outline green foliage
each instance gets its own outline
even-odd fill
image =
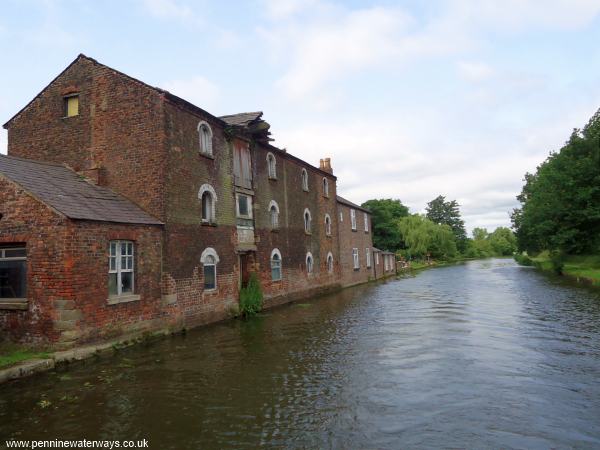
[[[456,245],[461,252],[465,251],[467,247],[467,237],[464,222],[461,217],[459,206],[456,200],[446,201],[444,196],[440,195],[428,203],[426,209],[426,217],[433,222],[437,224],[446,225],[450,227],[456,239]]]
[[[519,249],[534,253],[548,250],[571,254],[596,253],[600,251],[600,109],[582,130],[575,129],[570,138],[559,152],[554,152],[539,166],[534,174],[526,173],[521,194],[517,198],[521,204],[520,208],[514,210],[512,216],[513,227],[516,231]],[[561,261],[557,260],[558,267]]]
[[[49,353],[41,351],[36,351],[31,349],[25,348],[10,344],[2,344],[0,347],[0,368],[10,366],[26,360],[35,359],[46,359],[50,357]]]
[[[361,206],[370,210],[372,215],[373,239],[373,245],[377,248],[394,252],[400,249],[404,248],[404,243],[396,222],[402,218],[408,216],[409,212],[408,207],[404,206],[400,200],[388,199],[371,199],[361,205]]]
[[[436,259],[449,259],[454,257],[457,252],[455,236],[449,226],[437,224],[423,216],[418,214],[414,214],[403,218],[398,221],[398,226],[404,242],[407,248],[405,253],[408,258],[422,258],[428,255]]]
[[[519,265],[526,266],[533,266],[533,261],[525,254],[520,253],[516,253],[515,255],[514,253],[514,258]]]
[[[255,273],[251,273],[249,279],[247,286],[240,290],[240,312],[241,316],[246,317],[257,314],[262,308],[263,295],[258,277]]]

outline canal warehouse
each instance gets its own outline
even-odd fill
[[[236,313],[240,289],[254,272],[259,276],[267,307],[395,273],[394,255],[373,250],[370,211],[338,196],[336,182],[329,158],[322,159],[318,168],[271,144],[269,126],[260,111],[218,117],[166,91],[148,85],[80,54],[64,71],[3,126],[8,130],[8,156],[0,155],[0,339],[66,348],[86,342],[161,330],[175,330],[221,320]]]

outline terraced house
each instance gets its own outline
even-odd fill
[[[0,334],[18,342],[45,343],[64,348],[85,342],[153,330],[189,327],[224,319],[236,312],[240,291],[253,271],[260,277],[266,307],[395,273],[395,266],[384,264],[372,247],[370,212],[336,195],[336,178],[326,157],[317,168],[271,144],[269,125],[259,111],[218,117],[166,91],[148,85],[80,54],[60,75],[3,126],[8,130],[8,156],[0,156]]]

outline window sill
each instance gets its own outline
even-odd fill
[[[359,268],[355,268],[353,269],[355,272],[360,271],[360,266]]]
[[[216,227],[217,225],[217,223],[215,222],[210,222],[202,221],[201,224],[201,226],[212,227]]]
[[[127,294],[125,295],[109,296],[108,300],[107,298],[107,303],[110,305],[139,301],[141,297],[140,295],[132,294]]]
[[[280,229],[278,228],[272,228],[271,231],[273,233],[279,233],[280,231]]]
[[[272,181],[277,181],[277,177],[275,177],[269,176],[268,179]]]
[[[218,293],[218,289],[216,287],[211,289],[206,289],[206,287],[203,291],[203,294],[209,295],[213,295]]]
[[[305,231],[305,235],[310,236],[312,235],[312,233],[307,231]]]
[[[354,232],[357,232],[357,229],[353,229],[350,231]]]
[[[25,298],[2,298],[0,301],[0,310],[28,310],[28,300]]]
[[[308,189],[304,189],[303,187],[303,192],[309,193],[308,192],[310,191]]]
[[[63,120],[70,119],[72,118],[79,117],[79,114],[75,114],[77,115],[68,116],[64,116],[60,118]]]
[[[204,152],[201,151],[197,153],[199,154],[199,155],[208,159],[214,160],[215,158],[213,154],[211,154]]]

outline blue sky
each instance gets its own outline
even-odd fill
[[[65,1],[3,0],[0,16],[0,48],[3,60],[0,78],[0,120],[3,124],[80,53],[181,96],[217,115],[261,109],[271,124],[275,144],[316,165],[321,157],[331,157],[340,193],[359,203],[370,198],[399,198],[415,212],[423,211],[427,202],[440,194],[459,202],[468,228],[506,226],[525,172],[532,171],[553,150],[558,150],[574,128],[583,126],[600,105],[600,0],[480,0],[376,1],[262,0],[239,2],[169,0]],[[0,152],[6,152],[6,133],[0,134]]]

